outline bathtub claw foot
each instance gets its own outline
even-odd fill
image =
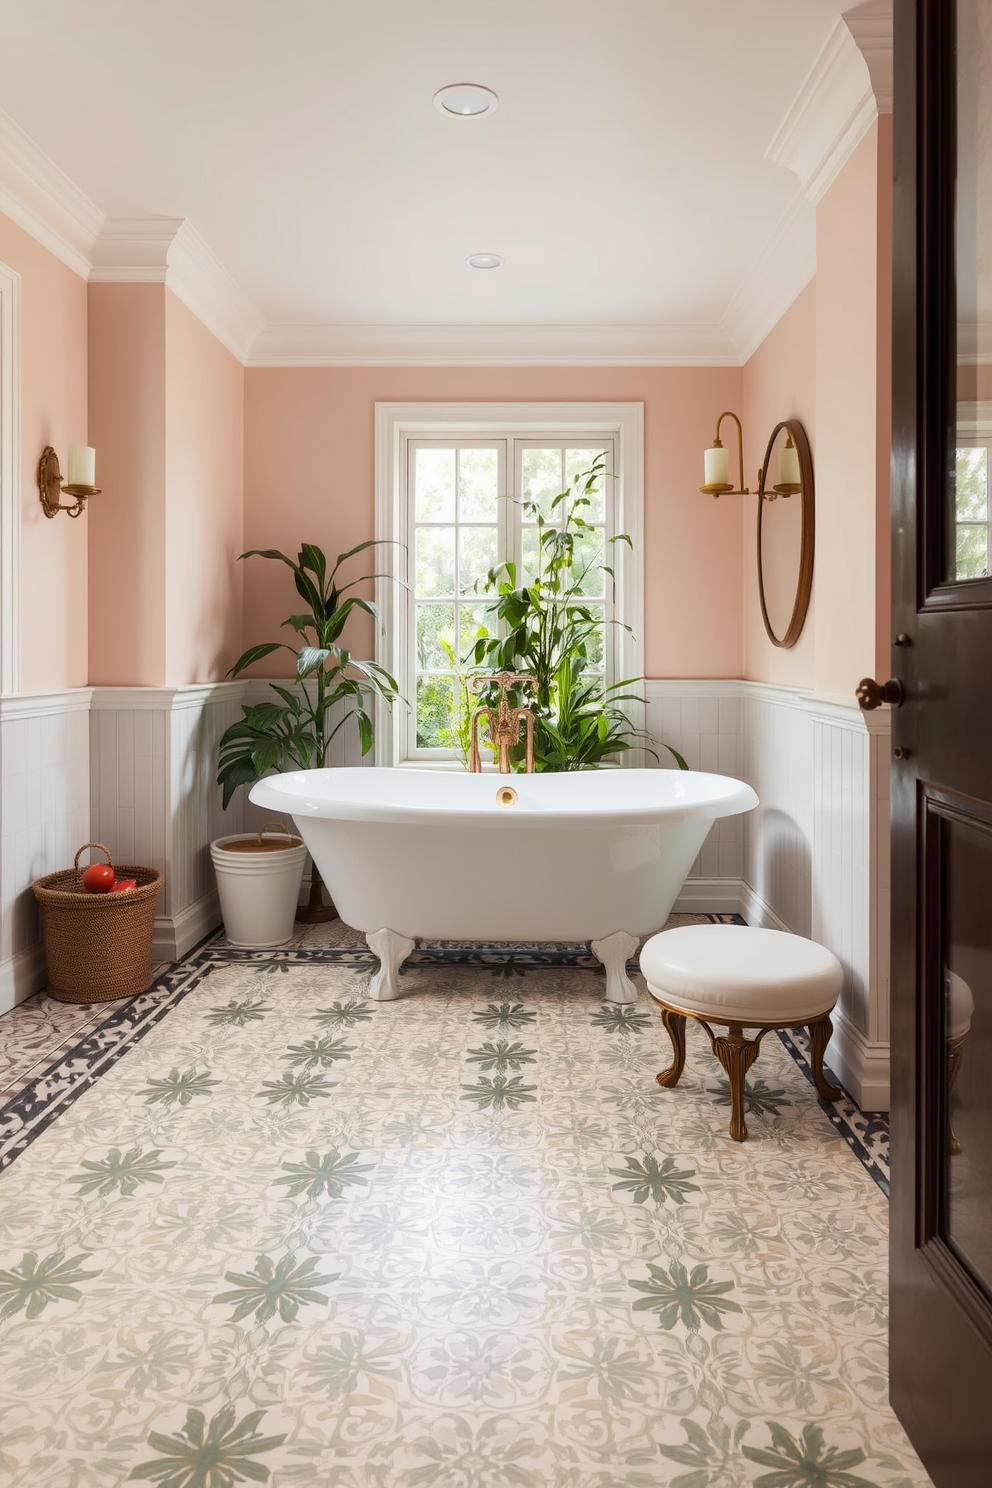
[[[378,1001],[396,1000],[400,995],[397,980],[398,972],[402,963],[415,947],[415,940],[385,928],[366,934],[367,944],[380,961],[380,966],[371,979],[367,996]]]
[[[637,990],[626,971],[627,962],[637,949],[638,938],[623,931],[619,931],[599,940],[593,940],[590,944],[593,955],[603,964],[606,974],[606,1000],[619,1005],[636,1001]]]

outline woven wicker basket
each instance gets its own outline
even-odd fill
[[[117,864],[115,870],[118,878],[135,878],[136,888],[121,893],[92,893],[83,888],[79,860],[86,848],[99,848],[114,868],[109,851],[100,843],[86,843],[76,854],[73,869],[46,875],[33,883],[33,891],[39,904],[48,977],[48,994],[57,1000],[72,1003],[97,1003],[129,997],[147,988],[152,978],[152,945],[157,897],[162,884],[162,872],[143,866]]]

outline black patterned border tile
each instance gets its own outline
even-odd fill
[[[37,1137],[90,1088],[215,969],[233,962],[273,962],[272,952],[243,952],[214,948],[207,942],[156,979],[147,990],[114,1007],[105,1019],[66,1052],[60,1052],[51,1065],[16,1094],[0,1111],[0,1173],[11,1164]],[[335,949],[318,954],[321,961],[371,967],[377,959],[369,952]],[[280,958],[308,962],[319,959],[311,952],[291,952]]]
[[[841,1085],[843,1096],[836,1102],[830,1102],[817,1095],[819,1105],[843,1137],[884,1194],[889,1198],[889,1122],[885,1113],[862,1111],[848,1091]],[[778,1030],[779,1038],[814,1090],[815,1086],[809,1059],[809,1041],[806,1029]],[[840,1086],[837,1076],[825,1067],[828,1078]]]

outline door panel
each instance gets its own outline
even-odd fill
[[[891,1268],[891,1401],[938,1488],[987,1488],[992,1479],[992,1447],[987,1418],[992,1400],[992,580],[987,573],[990,457],[982,439],[992,435],[992,273],[992,7],[987,0],[895,0],[895,130],[893,502],[893,675],[904,683],[905,703],[894,712],[892,1009],[893,1053]]]

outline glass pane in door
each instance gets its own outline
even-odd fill
[[[992,444],[992,7],[987,0],[958,0],[956,8],[957,33],[956,66],[958,127],[955,202],[955,243],[956,323],[955,356],[956,403],[950,467],[951,476],[945,547],[945,580],[965,582],[987,578],[991,572],[989,480]]]
[[[969,825],[956,817],[942,821],[942,899],[943,1145],[943,1236],[981,1287],[992,1297],[992,1228],[989,1224],[989,1197],[992,1193],[992,921],[992,827],[978,820]]]

